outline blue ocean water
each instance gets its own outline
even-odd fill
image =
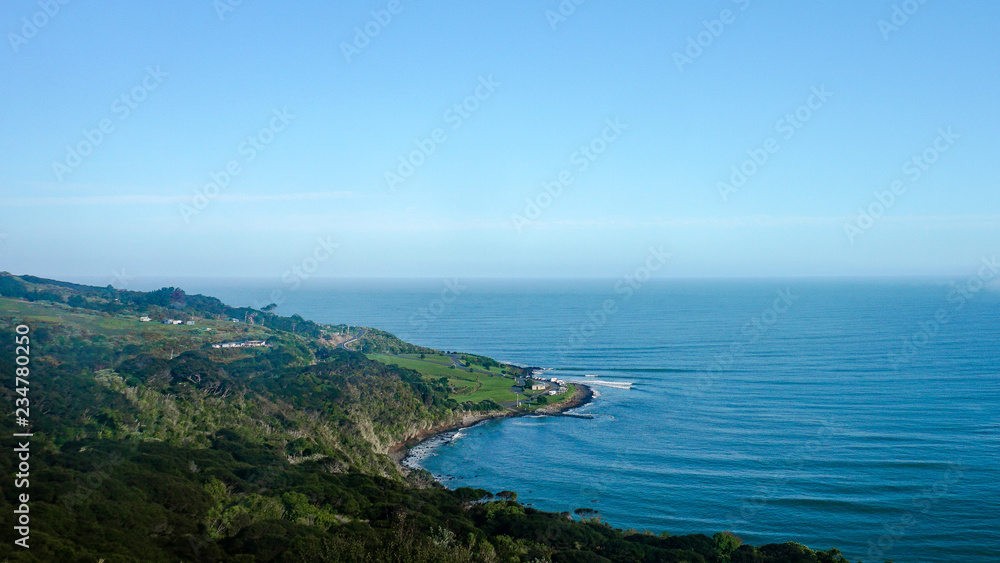
[[[751,544],[793,540],[818,548],[839,547],[850,560],[912,562],[1000,561],[1000,290],[972,278],[949,281],[766,280],[750,281],[652,281],[632,286],[611,281],[317,281],[294,291],[278,282],[188,281],[182,286],[240,305],[281,300],[279,313],[297,313],[318,321],[379,327],[410,341],[440,349],[469,351],[508,361],[551,368],[553,376],[590,383],[599,395],[581,410],[595,418],[529,417],[486,422],[460,433],[419,462],[449,485],[518,490],[522,501],[552,512],[591,507],[615,527],[676,533],[732,531]]]

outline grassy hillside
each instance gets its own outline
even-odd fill
[[[421,374],[425,381],[438,383],[449,388],[448,397],[456,402],[479,404],[485,401],[491,401],[495,404],[508,403],[517,399],[511,388],[517,384],[512,375],[498,371],[491,373],[486,372],[482,369],[470,369],[456,366],[448,356],[437,354],[422,359],[413,355],[401,355],[397,356],[386,354],[374,353],[367,356],[371,359],[383,363],[413,370]]]
[[[386,359],[403,357],[455,373],[453,377],[435,378],[416,370],[379,361],[333,344],[346,333],[361,335],[362,330],[226,306],[217,300],[169,288],[146,294],[0,274],[0,365],[7,374],[15,364],[16,326],[30,327],[30,390],[23,397],[12,380],[0,388],[0,398],[11,412],[17,398],[31,401],[30,488],[3,487],[0,511],[11,516],[21,501],[15,495],[30,492],[30,550],[14,546],[14,528],[5,525],[0,559],[14,561],[428,561],[823,561],[843,561],[836,552],[818,553],[797,544],[743,547],[729,534],[674,536],[616,530],[585,511],[579,516],[539,512],[516,502],[516,493],[442,488],[421,471],[403,475],[387,454],[394,445],[417,434],[454,423],[475,409],[496,408],[483,381],[512,382],[487,371],[508,369],[476,356],[473,373],[445,367],[452,356],[409,345],[384,332],[369,330],[353,346]],[[2,421],[5,452],[16,448],[14,416]],[[0,455],[0,470],[10,477],[19,471],[16,456]],[[264,347],[215,348],[211,345],[265,339]],[[191,320],[192,326],[139,321],[140,316]]]

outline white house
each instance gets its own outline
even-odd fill
[[[218,344],[213,344],[212,347],[215,348],[232,348],[255,347],[266,347],[266,341],[262,340],[248,340],[250,341],[236,342],[229,342]]]

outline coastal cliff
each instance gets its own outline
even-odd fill
[[[546,513],[518,503],[515,492],[409,484],[395,461],[408,445],[432,435],[487,419],[529,413],[502,407],[489,397],[503,398],[518,373],[511,367],[472,354],[435,356],[442,378],[369,358],[378,353],[402,363],[406,354],[431,357],[436,351],[405,344],[384,332],[357,342],[369,355],[345,348],[345,343],[367,332],[341,325],[325,325],[259,310],[231,308],[216,299],[167,288],[153,292],[124,291],[0,273],[0,343],[0,367],[16,366],[13,343],[30,340],[31,362],[21,388],[0,387],[0,401],[27,400],[34,415],[28,428],[15,427],[12,416],[0,422],[5,435],[31,430],[29,460],[0,455],[0,471],[30,474],[30,491],[4,488],[0,508],[9,514],[28,506],[31,550],[14,552],[11,541],[0,543],[0,558],[21,561],[433,561],[438,562],[507,561],[789,561],[844,563],[836,550],[817,552],[796,544],[742,545],[732,534],[669,536],[618,530],[596,517]],[[568,399],[533,411],[542,415],[580,406],[591,394],[582,384]],[[253,341],[260,345],[223,347],[214,344]]]
[[[575,391],[571,396],[560,402],[530,411],[499,410],[468,414],[462,415],[456,420],[433,425],[424,424],[410,432],[400,441],[396,443],[385,452],[396,462],[399,470],[406,474],[410,470],[401,464],[407,455],[409,449],[440,434],[473,426],[485,420],[530,415],[555,415],[583,405],[590,401],[593,396],[592,390],[586,385],[574,383]]]

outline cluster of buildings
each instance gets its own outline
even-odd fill
[[[556,384],[558,388],[547,392],[547,395],[551,395],[550,396],[564,393],[568,390],[565,381],[557,378],[550,378],[550,382]]]
[[[162,324],[169,325],[185,325],[192,326],[196,324],[195,321],[191,320],[186,321],[175,319],[166,319],[162,321]],[[152,319],[148,316],[141,316],[139,319],[140,322],[150,322]]]
[[[266,341],[262,340],[247,340],[249,341],[231,342],[221,343],[212,345],[213,348],[235,348],[258,347],[267,347]]]
[[[565,381],[557,378],[552,378],[546,379],[542,378],[537,375],[533,375],[525,381],[525,389],[529,389],[533,391],[541,391],[546,389],[550,386],[546,383],[550,383],[556,385],[557,389],[551,389],[545,393],[547,395],[552,396],[564,393],[568,390]]]

